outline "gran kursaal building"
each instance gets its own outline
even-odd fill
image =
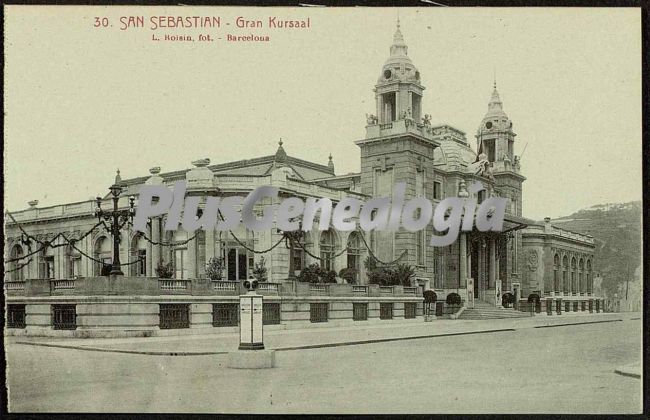
[[[274,155],[211,165],[209,159],[195,160],[193,169],[164,173],[153,167],[148,176],[122,180],[118,175],[114,183],[124,186],[119,205],[127,208],[129,195],[137,198],[141,185],[168,185],[185,179],[188,195],[209,196],[245,195],[258,186],[270,185],[280,187],[280,197],[327,197],[336,202],[349,195],[363,200],[373,197],[390,197],[395,183],[406,182],[406,200],[422,195],[436,204],[446,197],[464,196],[472,183],[479,181],[486,187],[475,196],[479,203],[491,196],[507,197],[508,203],[503,232],[462,232],[455,244],[442,248],[431,247],[429,241],[434,230],[431,224],[423,231],[380,231],[369,233],[313,230],[300,239],[302,246],[280,245],[265,253],[258,253],[281,241],[284,234],[276,229],[262,232],[247,231],[241,226],[235,231],[199,231],[193,236],[182,230],[163,233],[164,218],[152,218],[146,237],[127,228],[121,233],[120,253],[125,275],[135,277],[155,277],[159,262],[172,262],[176,279],[206,278],[206,263],[213,256],[223,256],[225,263],[225,280],[240,280],[251,277],[254,264],[264,257],[270,281],[278,283],[293,282],[302,269],[313,262],[338,273],[348,266],[356,271],[355,284],[366,284],[367,278],[363,262],[372,252],[381,262],[397,261],[416,267],[412,286],[435,290],[440,300],[451,292],[495,304],[506,291],[525,299],[531,293],[544,297],[562,296],[569,300],[592,295],[594,269],[594,238],[553,227],[548,220],[539,224],[522,217],[522,188],[525,181],[518,156],[514,155],[515,134],[512,121],[507,116],[495,84],[485,116],[479,121],[474,151],[463,131],[445,124],[434,125],[422,107],[424,91],[420,72],[408,56],[408,49],[398,24],[388,56],[375,85],[376,113],[367,116],[366,137],[355,142],[361,150],[360,173],[336,175],[331,154],[326,165],[288,156],[281,141]],[[16,261],[8,263],[7,280],[17,281],[28,278],[71,279],[102,275],[102,261],[109,265],[112,259],[112,238],[102,229],[96,229],[72,247],[68,246],[50,247],[33,256],[22,266]],[[41,208],[35,199],[28,209],[12,213],[15,220],[34,237],[57,244],[61,232],[67,237],[80,237],[95,225],[95,201],[91,200]],[[6,217],[6,238],[9,257],[15,260],[28,253],[17,224]],[[110,207],[110,198],[107,194],[103,208]]]

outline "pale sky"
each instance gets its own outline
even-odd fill
[[[105,195],[118,167],[124,178],[148,175],[148,168],[161,165],[163,172],[191,167],[191,160],[208,156],[213,164],[274,154],[281,136],[288,155],[325,164],[331,151],[338,174],[360,171],[359,150],[353,142],[365,136],[365,113],[375,113],[373,89],[392,42],[398,9],[377,9],[166,7],[5,6],[5,207],[10,210],[25,209],[30,199],[38,199],[42,207]],[[486,112],[496,68],[499,93],[516,132],[515,154],[521,154],[527,144],[521,163],[524,177],[523,214],[528,218],[559,217],[598,203],[641,200],[641,29],[639,9],[502,9],[400,8],[401,29],[425,88],[422,112],[431,114],[433,125],[448,123],[466,132],[472,146],[477,127]],[[149,16],[150,15],[221,16],[221,29],[149,30]],[[236,16],[266,20],[270,16],[312,19],[310,30],[235,29]],[[171,43],[151,41],[151,35],[211,33],[216,42]],[[119,16],[145,16],[146,28],[119,31]],[[225,42],[228,35],[270,35],[269,43]],[[94,16],[108,17],[112,27],[93,28]]]

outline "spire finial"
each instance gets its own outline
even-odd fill
[[[494,67],[493,70],[493,79],[494,81],[493,84],[495,90],[497,87],[496,71],[496,67]]]
[[[281,145],[282,147],[283,143],[282,138],[281,137],[278,143],[280,147]]]
[[[115,184],[119,184],[121,181],[121,179],[119,167],[116,172],[115,183]]]

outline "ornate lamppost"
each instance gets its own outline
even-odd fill
[[[118,168],[114,184],[109,189],[112,196],[113,204],[113,211],[106,211],[101,208],[102,197],[96,197],[96,202],[97,206],[95,210],[95,215],[100,222],[105,221],[109,223],[109,225],[104,224],[105,229],[112,235],[113,241],[113,257],[110,275],[124,275],[120,268],[121,264],[119,255],[120,231],[126,224],[132,222],[135,212],[134,203],[135,199],[134,195],[129,197],[129,209],[119,210],[118,207],[119,197],[123,190],[121,183],[120,173]]]

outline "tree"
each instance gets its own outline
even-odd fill
[[[266,282],[268,278],[267,269],[265,265],[265,258],[263,255],[258,262],[254,264],[255,266],[253,270],[253,275],[258,281],[259,282]]]
[[[168,279],[173,277],[174,271],[174,267],[172,262],[166,263],[162,261],[157,264],[158,265],[155,270],[158,277],[164,279]]]

